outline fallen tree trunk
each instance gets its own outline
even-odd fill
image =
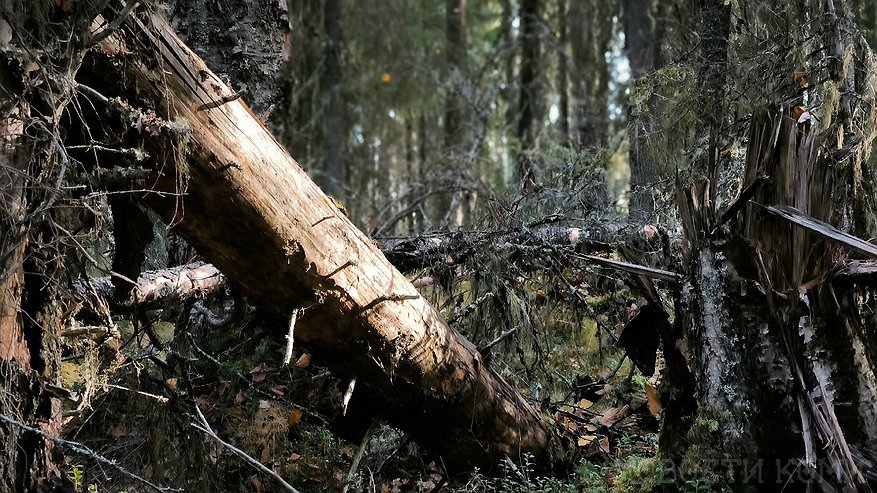
[[[633,238],[644,226],[631,223],[610,223],[587,228],[574,227],[546,226],[535,228],[524,228],[505,231],[463,231],[425,234],[420,236],[387,238],[378,240],[382,251],[395,267],[403,272],[443,264],[447,266],[459,265],[474,255],[487,249],[499,252],[506,250],[530,254],[556,250],[573,251],[580,253],[603,252],[612,252],[620,242]]]
[[[158,15],[126,23],[124,35],[106,38],[88,64],[91,79],[106,82],[107,74],[120,77],[134,107],[155,108],[155,115],[124,107],[139,119],[144,142],[156,164],[155,188],[164,194],[149,194],[144,199],[210,260],[264,307],[287,319],[297,315],[293,333],[342,378],[357,379],[355,391],[381,403],[382,413],[451,465],[491,467],[506,456],[518,461],[527,453],[544,465],[549,454],[549,436],[540,416],[520,394],[483,363],[475,347],[452,329],[370,240],[358,230],[282,148],[240,99],[190,51]],[[171,146],[157,135],[175,138]]]

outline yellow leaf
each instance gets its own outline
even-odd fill
[[[655,387],[650,383],[646,383],[646,389],[647,401],[649,412],[654,416],[660,413],[662,409],[662,404],[658,395]]]
[[[593,402],[590,401],[586,399],[582,399],[577,403],[577,407],[581,408],[582,409],[587,409],[593,406]]]
[[[587,435],[578,438],[577,443],[578,447],[583,447],[587,446],[595,440],[597,439],[597,436],[593,435]]]
[[[384,84],[389,84],[391,81],[391,75],[389,72],[385,72],[384,74],[383,72],[381,79]]]

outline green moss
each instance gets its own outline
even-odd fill
[[[659,466],[660,464],[658,457],[645,459],[640,457],[633,456],[628,461],[618,478],[613,489],[613,493],[646,493],[659,490],[661,473]]]
[[[719,465],[732,463],[728,452],[723,451],[721,437],[725,429],[729,424],[731,416],[727,411],[722,411],[710,406],[702,406],[699,410],[697,416],[687,434],[687,439],[689,446],[680,463],[680,473],[683,478],[696,478],[691,480],[696,486],[705,483],[724,487],[734,478],[728,476],[732,471],[723,471]]]

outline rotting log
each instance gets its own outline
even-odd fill
[[[143,198],[230,279],[239,284],[260,305],[287,319],[295,313],[294,340],[305,344],[342,378],[356,378],[355,394],[380,403],[382,414],[411,434],[418,442],[440,454],[448,465],[491,467],[506,456],[518,461],[530,453],[539,464],[546,464],[549,454],[549,435],[538,412],[511,386],[484,364],[475,346],[454,331],[365,234],[361,233],[293,160],[240,99],[185,46],[162,18],[153,14],[129,21],[118,34],[103,41],[88,63],[91,80],[120,80],[133,107],[152,108],[163,123],[159,133],[171,128],[183,135],[178,148],[170,149],[158,137],[144,141],[156,164],[155,189],[165,194],[149,194]]]

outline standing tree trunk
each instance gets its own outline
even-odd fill
[[[521,0],[520,16],[521,22],[520,44],[521,48],[520,85],[517,134],[521,147],[517,162],[517,177],[523,189],[528,189],[536,183],[534,152],[537,146],[538,136],[542,126],[543,115],[542,86],[541,35],[540,0]]]
[[[503,70],[504,74],[501,94],[505,104],[505,108],[503,126],[509,129],[515,129],[515,112],[519,96],[516,90],[517,82],[515,78],[515,63],[518,45],[515,41],[513,21],[515,12],[515,3],[511,0],[500,0],[501,7],[500,30],[497,45],[506,55],[503,59]]]
[[[0,359],[7,361],[14,360],[24,368],[29,368],[29,353],[24,336],[20,307],[24,285],[24,259],[28,236],[28,231],[24,221],[26,212],[25,192],[29,158],[23,139],[25,122],[29,116],[27,103],[0,98],[0,209],[2,229],[0,267]],[[8,66],[0,70],[0,88],[6,94],[14,94],[8,76]]]
[[[483,363],[477,349],[453,330],[368,238],[357,230],[284,151],[240,100],[227,101],[231,91],[174,35],[165,22],[156,16],[127,25],[127,37],[112,37],[100,45],[107,55],[93,59],[94,72],[124,70],[118,76],[138,89],[134,102],[157,108],[152,130],[174,139],[170,144],[144,134],[144,143],[156,156],[156,183],[161,191],[186,193],[182,208],[175,198],[150,196],[149,202],[227,276],[240,284],[258,303],[284,318],[295,314],[294,335],[343,378],[356,379],[355,392],[369,394],[386,416],[438,453],[451,465],[490,467],[505,456],[520,461],[527,452],[544,464],[549,452],[548,433],[538,414],[517,392]],[[124,38],[146,44],[143,52],[123,42]],[[180,146],[187,142],[184,159]]]
[[[320,70],[326,51],[322,43],[324,39],[325,23],[322,18],[325,8],[320,0],[287,0],[288,29],[283,54],[286,61],[282,64],[283,70],[276,86],[280,94],[277,111],[272,112],[270,123],[281,143],[298,158],[308,171],[318,171],[321,160],[323,130],[321,114],[325,100]],[[192,46],[192,42],[183,30],[179,35]],[[260,51],[272,47],[266,42]],[[223,59],[218,66],[223,66],[230,61]]]
[[[345,138],[343,123],[343,107],[340,93],[342,80],[341,56],[343,39],[342,34],[342,0],[325,0],[324,7],[324,48],[325,52],[322,79],[322,86],[327,96],[323,119],[324,148],[323,163],[323,185],[327,193],[338,198],[342,198],[344,179],[343,174],[342,151]]]
[[[559,49],[555,50],[558,55],[558,68],[557,91],[559,94],[559,117],[558,126],[561,144],[565,146],[569,144],[569,53],[567,49],[568,45],[568,21],[567,19],[569,8],[567,0],[558,0],[558,41]]]
[[[472,175],[469,151],[471,143],[471,110],[466,96],[469,91],[467,49],[468,43],[465,0],[446,0],[446,35],[445,40],[447,93],[445,101],[444,140],[447,179],[446,184],[455,189],[470,184]],[[439,213],[444,214],[443,226],[461,226],[470,214],[471,193],[454,190],[447,201],[447,194],[440,202]]]
[[[447,79],[450,85],[445,103],[445,146],[448,151],[457,154],[465,151],[466,136],[468,132],[467,111],[467,102],[463,94],[468,73],[467,64],[466,0],[447,0],[446,7],[446,38],[445,43]]]
[[[631,214],[650,219],[655,207],[653,193],[658,176],[657,166],[649,150],[648,135],[652,130],[652,115],[656,102],[651,94],[639,108],[631,108],[628,127],[630,177],[630,210]],[[643,78],[652,73],[655,67],[655,25],[651,10],[652,0],[622,0],[624,30],[631,75],[632,95],[645,91],[652,93],[648,80]]]
[[[594,147],[599,148],[606,144],[609,131],[608,109],[609,69],[605,58],[612,36],[612,24],[605,21],[615,10],[615,2],[608,0],[572,0],[569,10],[569,33],[572,56],[571,82],[572,90],[573,143],[580,148]]]

